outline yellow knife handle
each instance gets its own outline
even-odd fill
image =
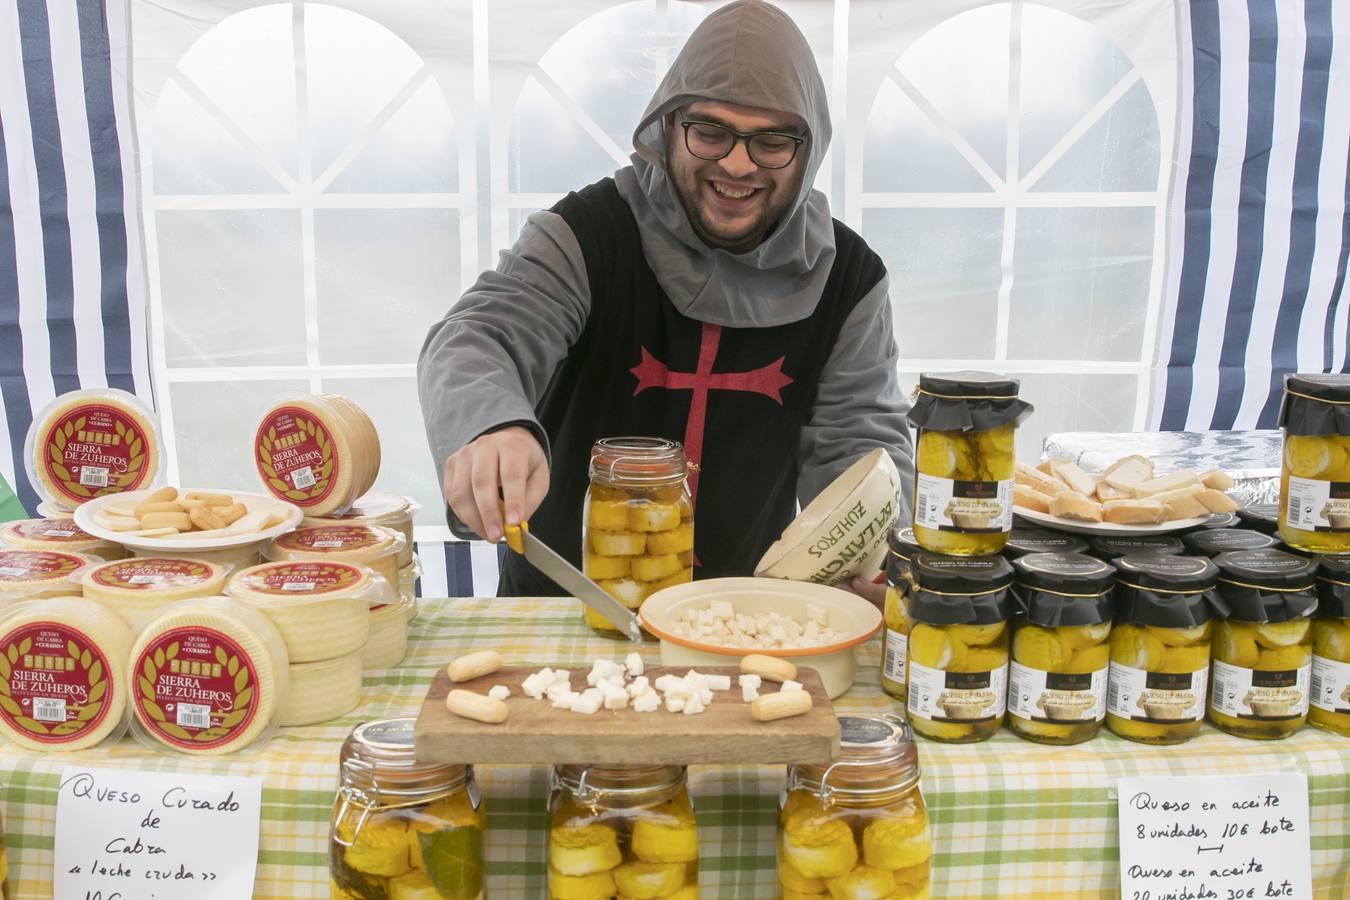
[[[508,525],[504,525],[504,538],[508,547],[515,552],[523,556],[524,552],[522,533],[528,533],[528,522],[522,521],[518,526]]]

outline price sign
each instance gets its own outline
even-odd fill
[[[58,795],[54,863],[54,896],[71,900],[246,900],[252,896],[259,839],[261,779],[253,778],[69,767],[63,771]]]
[[[1274,773],[1217,777],[1162,777],[1121,779],[1118,784],[1122,899],[1127,900],[1264,900],[1270,898],[1309,900],[1312,896],[1307,776]]]

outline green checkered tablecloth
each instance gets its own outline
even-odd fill
[[[1350,897],[1350,741],[1307,728],[1285,742],[1267,743],[1234,739],[1207,727],[1200,737],[1180,747],[1151,749],[1106,735],[1078,747],[1055,748],[1026,743],[1006,732],[985,743],[955,747],[922,742],[923,788],[931,813],[935,841],[933,897],[1116,897],[1118,880],[1115,780],[1124,776],[1300,771],[1309,776],[1314,884],[1317,898]],[[27,900],[51,898],[55,795],[59,772],[67,764],[263,776],[264,780],[261,846],[255,897],[272,898],[327,897],[326,842],[340,743],[353,725],[372,718],[415,714],[436,667],[469,648],[499,647],[510,664],[584,666],[597,656],[620,654],[620,644],[589,636],[574,600],[423,600],[406,661],[400,668],[367,674],[365,700],[355,713],[327,725],[285,730],[261,751],[216,761],[153,754],[127,739],[113,747],[66,755],[37,755],[9,745],[0,748],[11,897]],[[775,810],[784,772],[780,767],[694,767],[690,777],[700,826],[702,895],[721,898],[774,897]],[[535,767],[481,766],[476,770],[489,806],[489,893],[498,898],[544,898],[546,769]],[[878,640],[860,649],[859,683],[835,705],[840,711],[881,712],[895,709],[877,687]],[[655,664],[653,646],[644,653]]]

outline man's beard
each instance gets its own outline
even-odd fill
[[[738,254],[749,252],[759,246],[773,233],[786,210],[789,202],[775,202],[772,198],[765,204],[751,221],[750,226],[742,232],[742,237],[728,238],[719,233],[704,217],[702,193],[709,179],[704,176],[701,169],[684,172],[683,179],[674,173],[668,165],[667,173],[694,232],[706,245]],[[771,189],[762,189],[777,192],[783,188],[776,184]],[[730,182],[734,180],[724,177],[720,180]]]

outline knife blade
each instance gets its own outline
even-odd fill
[[[505,527],[507,544],[558,585],[610,622],[634,642],[642,643],[644,639],[638,619],[633,611],[608,594],[569,562],[541,540],[529,532],[527,522],[517,528],[510,526]]]

